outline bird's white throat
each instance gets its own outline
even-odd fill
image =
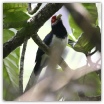
[[[59,38],[55,35],[53,35],[52,43],[51,41],[50,47],[53,46],[59,49],[62,48],[64,49],[66,46],[68,42],[68,38],[66,37],[63,39]]]

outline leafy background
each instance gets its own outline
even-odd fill
[[[6,57],[3,61],[3,99],[8,100],[12,100],[19,96],[19,68],[20,52],[20,47],[19,47],[16,49],[7,56],[9,57]],[[14,36],[17,30],[17,28],[21,28],[22,25],[20,24],[22,24],[30,17],[24,12],[26,12],[27,4],[23,3],[24,4],[20,3],[4,3],[3,6],[3,27],[4,25],[3,34],[3,43],[6,42]],[[7,28],[12,26],[10,25],[13,24],[13,27],[17,27],[15,28]]]
[[[6,100],[13,100],[17,97],[19,96],[19,64],[22,47],[23,46],[19,47],[8,55],[3,61],[3,99]],[[22,28],[25,24],[24,24],[30,16],[27,13],[27,4],[25,3],[4,3],[3,6],[3,43],[6,42],[14,36],[16,32],[17,31]],[[73,19],[71,15],[68,14],[68,18],[70,27],[68,27],[68,29],[71,28],[72,32],[69,33],[69,38],[75,41],[76,40],[78,40],[74,46],[73,48],[74,50],[79,52],[86,53],[89,51],[91,51],[94,46],[92,46],[90,42],[87,40],[86,39],[83,34],[84,34],[81,29],[77,26]],[[24,73],[24,90],[28,80],[29,76],[34,66],[35,61],[35,57],[36,49],[39,47],[30,39],[28,42],[26,54],[25,58]],[[95,72],[89,74],[84,77],[80,78],[79,81],[82,84],[84,79],[84,84],[92,84],[90,83],[95,82],[94,84],[96,87],[96,92],[92,93],[88,92],[85,94],[89,96],[95,95],[93,96],[100,95],[101,95],[101,82],[97,74]],[[96,27],[94,28],[99,28],[95,26],[97,26],[99,21],[98,20],[98,13],[97,8],[95,3],[83,3],[83,6],[87,9],[90,14],[92,18],[92,25]],[[50,25],[50,21],[49,19],[39,31],[38,33],[41,39],[43,39],[47,33],[51,30]],[[72,58],[69,60],[74,60],[78,58],[78,56],[73,59]],[[30,56],[31,53],[34,56]],[[26,60],[30,60],[31,64],[30,62]],[[75,61],[72,62],[75,64]],[[77,93],[75,96],[77,97]],[[68,45],[69,47],[71,46],[69,45]],[[73,55],[73,53],[70,54]],[[8,28],[11,27],[13,28]],[[47,32],[46,30],[47,28]],[[79,99],[75,99],[77,100]],[[63,12],[62,13],[63,15]]]

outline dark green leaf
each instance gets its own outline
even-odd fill
[[[27,3],[3,3],[3,11],[4,13],[9,12],[22,11],[27,11]]]
[[[19,92],[19,76],[18,78],[19,70],[19,62],[20,52],[20,48],[18,48],[12,52],[7,56],[9,57],[6,57],[3,61],[3,99],[6,100],[14,100],[17,96],[18,98]],[[3,42],[6,42],[7,41],[14,36],[14,32],[10,30],[6,29],[4,29],[3,32]]]
[[[87,37],[86,39],[84,33],[79,37],[79,38],[77,42],[74,46],[75,47],[73,47],[76,51],[85,53],[86,54],[91,51],[91,49],[95,46],[93,45],[92,44]]]
[[[84,33],[81,34],[83,35],[81,35],[76,43],[73,48],[75,48],[73,49],[79,52],[82,52],[86,54],[91,51],[94,47],[94,45],[90,42],[91,38],[85,38],[87,37],[84,37],[88,35]],[[100,29],[97,25],[96,27],[94,27],[96,32],[98,33],[99,36],[100,30]],[[93,37],[92,36],[92,38],[93,38]]]
[[[29,18],[29,15],[28,15],[22,11],[18,11],[14,12],[9,12],[5,14],[5,19],[4,17],[3,21],[4,28],[8,27],[6,28],[19,28],[25,26],[26,22]]]
[[[6,29],[3,29],[3,43],[7,41],[14,36],[14,32],[10,30]]]
[[[19,76],[19,64],[18,66],[19,62],[19,56],[18,56],[20,48],[18,48],[14,51],[3,60],[3,99],[8,100],[12,100],[16,98],[17,96],[18,98],[19,92],[19,79],[18,74]]]

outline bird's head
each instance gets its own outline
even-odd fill
[[[58,16],[54,15],[53,17],[52,15],[51,21],[52,33],[56,35],[57,37],[64,38],[67,36],[67,32],[62,22],[61,16],[63,15],[59,14]]]
[[[54,15],[55,16],[52,16],[51,20],[51,24],[54,25],[58,23],[61,19],[61,16],[63,15],[59,14],[58,16]]]

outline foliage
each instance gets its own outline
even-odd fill
[[[4,3],[3,6],[3,13],[5,14],[7,12],[13,12],[14,10],[14,12],[18,11],[22,11],[26,12],[27,10],[26,11],[27,5],[27,3]]]
[[[3,61],[3,99],[6,100],[13,100],[17,97],[19,96],[19,65],[20,53],[20,49],[18,46],[18,48],[9,54]],[[10,39],[14,36],[17,30],[16,28],[19,28],[23,27],[24,21],[25,21],[30,17],[24,12],[26,12],[27,4],[23,3],[24,4],[20,3],[4,3],[3,6],[3,27],[4,25],[3,34],[3,43],[7,42]]]
[[[6,100],[13,100],[19,96],[19,69],[20,51],[20,47],[18,47],[18,48],[9,54],[3,61],[3,99]],[[4,3],[3,6],[3,43],[7,42],[10,39],[14,36],[16,31],[21,28],[25,26],[26,21],[29,19],[29,15],[25,12],[27,12],[27,4],[25,3]],[[87,40],[84,34],[85,34],[76,24],[73,19],[71,15],[69,17],[69,21],[71,29],[72,29],[72,33],[77,40],[76,44],[72,47],[75,51],[82,52],[86,54],[91,51],[94,47],[90,41],[89,41],[88,37]],[[82,84],[84,80],[84,84],[92,84],[96,90],[93,94],[89,92],[85,93],[85,95],[90,96],[96,96],[101,94],[101,82],[99,78],[97,73],[96,72],[88,74],[84,77],[83,77],[78,80],[80,84]],[[92,19],[92,24],[96,29],[98,31],[101,29],[97,26],[98,24],[98,15],[96,5],[95,3],[83,3],[82,5],[87,9],[90,14],[90,15]],[[79,100],[79,97],[77,93],[75,93],[74,96],[75,97],[74,100]],[[71,36],[68,37],[73,40]],[[59,99],[64,96],[62,96],[57,99]]]
[[[94,46],[89,40],[89,38],[84,37],[88,35],[84,33],[82,33],[79,37],[77,42],[76,43],[73,48],[77,51],[80,52],[82,52],[86,54],[91,51],[94,47]],[[99,33],[100,31],[100,30],[99,26],[95,26],[97,27],[93,27],[96,29],[96,33]],[[92,38],[93,38],[93,37],[92,36]]]
[[[91,89],[95,91],[88,90],[90,91],[88,91],[84,94],[87,96],[97,96],[101,94],[101,83],[99,77],[96,73],[97,72],[92,72],[94,73],[90,73],[86,75],[82,78],[81,77],[78,81],[82,84],[89,85],[93,87],[93,89]]]
[[[3,80],[4,78],[3,83],[3,92],[6,92],[4,93],[3,94],[3,98],[7,100],[9,100],[13,99],[18,96],[19,92],[17,91],[19,91],[18,86],[18,82],[19,78],[18,80],[19,67],[18,62],[19,64],[19,54],[20,48],[18,48],[14,51],[3,60]],[[14,32],[8,29],[4,29],[3,32],[3,42],[9,41],[7,40],[14,36]],[[12,96],[9,96],[10,93]]]
[[[25,26],[25,24],[27,20],[28,18],[29,20],[29,16],[26,14],[26,10],[27,4],[15,3],[10,3],[8,4],[4,3],[3,14],[3,27],[6,28],[20,28],[24,26]]]
[[[85,36],[85,32],[84,34],[83,32],[76,24],[71,15],[69,17],[69,21],[72,31],[72,32],[74,36],[77,40],[77,41],[73,48],[77,51],[82,52],[86,54],[88,53],[86,52],[90,52],[92,48],[93,50],[94,46],[91,44],[92,43],[88,41],[91,40],[91,39],[84,37],[87,36],[87,33]],[[94,28],[99,29],[99,27],[98,27],[96,22],[98,17],[97,8],[95,3],[82,3],[82,4],[86,9],[86,11],[87,9],[91,18],[92,21],[93,19],[92,24],[94,27]]]
[[[91,17],[92,23],[92,24],[97,25],[96,23],[98,16],[97,8],[95,3],[82,3],[82,4],[86,9],[89,13]]]
[[[69,23],[71,27],[72,31],[72,33],[77,40],[76,44],[72,47],[75,51],[82,52],[86,54],[91,51],[94,47],[94,45],[92,45],[92,44],[89,40],[91,39],[84,37],[88,35],[86,34],[85,36],[85,34],[76,24],[71,15],[69,17]],[[101,94],[101,82],[99,78],[97,73],[93,72],[95,73],[91,73],[85,76],[85,78],[83,77],[79,79],[80,84],[81,83],[83,82],[83,84],[87,84],[85,83],[89,84],[89,83],[93,85],[96,90],[94,91],[97,91],[92,94],[93,93],[89,91],[88,93],[85,93],[85,95],[90,96],[96,96]],[[92,27],[93,25],[96,30],[97,33],[99,31],[100,33],[100,29],[98,25],[97,27],[98,23],[97,24],[98,19],[98,15],[97,8],[95,3],[82,3],[82,4],[86,9],[89,13],[91,17],[92,21]],[[94,38],[93,36],[92,38]]]

